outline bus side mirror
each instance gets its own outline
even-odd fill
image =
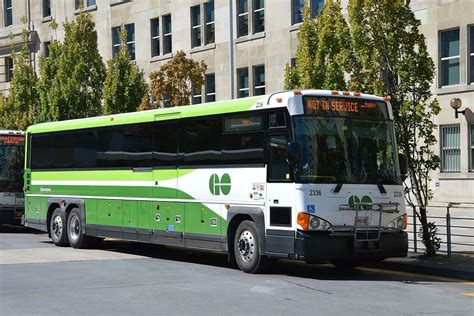
[[[293,167],[297,166],[300,160],[301,156],[301,147],[300,143],[296,142],[289,142],[288,144],[287,159],[288,163]]]
[[[398,156],[401,175],[403,182],[408,176],[408,162],[407,158],[405,154],[399,153]]]

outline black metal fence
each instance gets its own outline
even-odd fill
[[[450,256],[452,252],[467,253],[474,253],[474,203],[457,203],[451,202],[444,205],[438,205],[428,206],[427,211],[428,221],[435,223],[438,230],[437,236],[441,239],[441,246],[439,252],[443,252]],[[407,205],[408,220],[409,244],[409,249],[414,252],[420,252],[426,250],[419,236],[421,224],[418,219],[415,212],[418,211],[418,206],[413,206],[411,212]]]

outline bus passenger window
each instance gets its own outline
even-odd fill
[[[269,128],[279,128],[286,127],[285,114],[284,112],[278,112],[274,113],[270,113],[269,116]]]
[[[288,164],[286,160],[287,156],[287,137],[284,135],[278,135],[276,136],[270,136],[269,141],[269,165],[268,163],[269,176],[268,177],[269,181],[291,181],[290,173],[290,169]]]
[[[154,148],[153,152],[154,166],[160,167],[167,166],[177,166],[177,143],[178,127],[176,123],[162,122],[156,122],[154,128]]]

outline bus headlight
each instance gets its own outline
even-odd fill
[[[405,214],[389,222],[388,227],[391,228],[395,228],[401,230],[406,230],[408,222],[408,219],[407,214]]]
[[[307,230],[327,230],[331,228],[331,224],[328,222],[320,218],[303,212],[299,212],[297,218],[297,223],[300,229]]]

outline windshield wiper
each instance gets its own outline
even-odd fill
[[[348,159],[345,164],[343,168],[337,177],[337,184],[333,191],[333,192],[338,193],[339,193],[343,185],[343,179],[346,177],[347,173],[347,172],[350,168],[350,160]]]

